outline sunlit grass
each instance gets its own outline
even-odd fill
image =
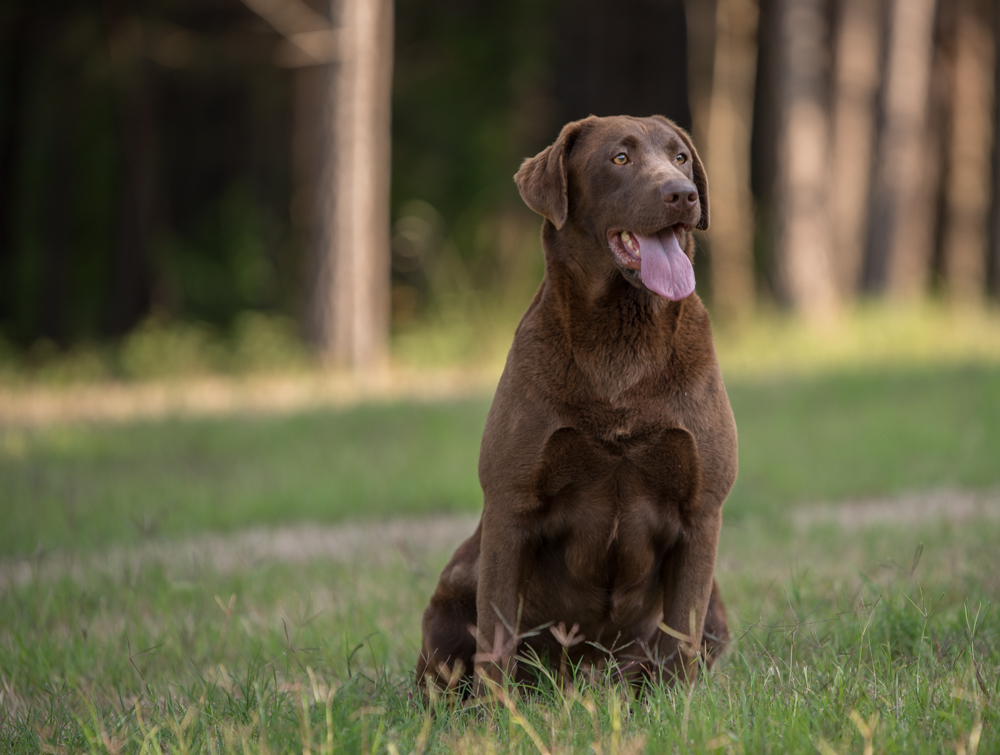
[[[955,306],[925,301],[905,305],[873,302],[856,305],[832,321],[813,324],[767,306],[744,320],[715,326],[715,340],[725,377],[742,377],[811,372],[831,369],[926,365],[954,362],[1000,362],[1000,305]],[[246,313],[228,333],[197,323],[170,323],[158,318],[149,319],[118,344],[80,344],[63,353],[45,341],[20,354],[0,341],[0,389],[22,389],[34,386],[60,387],[114,380],[138,383],[214,375],[240,377],[260,375],[312,376],[319,374],[319,364],[308,355],[293,323],[284,317]],[[383,381],[388,391],[399,391],[400,380],[422,373],[455,372],[484,390],[499,377],[516,327],[527,301],[507,302],[470,294],[397,328],[392,335],[389,369],[398,379]]]
[[[858,304],[828,322],[811,322],[767,306],[748,318],[715,326],[715,342],[725,377],[746,377],[840,369],[944,364],[951,362],[1000,362],[1000,305],[954,306],[929,300],[905,304],[871,302]],[[489,366],[500,372],[522,308],[492,308],[472,305],[431,316],[394,337],[394,356],[399,364],[433,366],[463,363]]]
[[[954,307],[939,303],[924,302],[919,304],[899,305],[873,303],[858,306],[829,323],[812,323],[777,312],[764,312],[747,320],[716,329],[715,338],[724,377],[745,377],[822,371],[832,369],[864,369],[937,365],[959,362],[1000,362],[1000,307]]]
[[[745,320],[715,325],[715,341],[724,377],[750,377],[840,369],[938,365],[953,362],[1000,362],[1000,306],[951,306],[930,300],[907,304],[870,302],[856,305],[829,322],[810,322],[767,306]],[[431,316],[394,337],[394,357],[399,365],[430,367],[457,364],[472,364],[500,372],[522,308],[488,308],[476,304]]]

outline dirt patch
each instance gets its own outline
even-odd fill
[[[115,547],[104,553],[87,555],[57,553],[41,557],[0,563],[0,590],[36,579],[56,578],[67,574],[80,580],[93,571],[117,574],[151,564],[160,564],[174,569],[207,568],[223,573],[260,566],[269,562],[302,563],[319,558],[348,563],[359,561],[372,566],[383,565],[393,561],[415,562],[432,553],[448,552],[473,533],[478,521],[478,515],[441,515],[427,518],[402,518],[379,522],[360,522],[329,526],[317,525],[298,525],[272,529],[256,528],[237,533],[202,535],[183,540],[150,542],[136,547]]]
[[[984,517],[993,519],[1000,518],[1000,490],[977,492],[946,489],[942,490],[908,493],[892,498],[882,498],[850,500],[834,504],[818,504],[799,508],[794,514],[794,522],[801,530],[820,524],[833,523],[845,530],[857,530],[883,524],[911,526],[930,522],[943,521],[958,523]]]

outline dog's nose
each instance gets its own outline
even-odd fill
[[[695,186],[689,181],[682,179],[671,179],[660,186],[660,194],[663,201],[670,209],[683,210],[696,206],[698,202],[698,194]]]

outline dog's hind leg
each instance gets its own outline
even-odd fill
[[[423,616],[422,625],[422,646],[416,669],[416,682],[418,686],[432,685],[441,691],[453,690],[463,681],[472,677],[473,657],[476,652],[477,594],[480,529],[462,544],[442,572],[437,587]]]
[[[702,651],[706,664],[710,668],[729,640],[729,634],[726,610],[722,599],[717,581],[713,580],[713,585],[702,636]]]

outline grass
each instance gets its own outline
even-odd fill
[[[482,504],[477,478],[478,445],[489,402],[485,399],[460,402],[365,405],[343,410],[319,410],[287,416],[205,418],[115,425],[82,424],[0,429],[0,507],[5,525],[0,532],[0,556],[29,555],[39,549],[100,549],[112,544],[134,544],[153,536],[178,537],[208,530],[228,531],[249,526],[447,512],[477,512]],[[740,431],[740,477],[726,507],[727,521],[735,523],[750,515],[778,515],[784,507],[802,502],[888,495],[934,487],[985,489],[1000,484],[1000,364],[967,364],[861,372],[854,370],[795,377],[731,379],[727,384]]]
[[[298,336],[295,324],[287,317],[256,312],[245,312],[238,317],[227,333],[201,322],[170,322],[157,313],[140,324],[119,341],[103,343],[81,342],[61,350],[53,342],[42,339],[26,350],[18,350],[0,336],[0,386],[22,388],[36,385],[59,386],[99,382],[115,379],[137,381],[208,374],[243,374],[256,371],[302,371],[314,365]]]
[[[419,638],[418,617],[446,554],[421,551],[341,562],[318,558],[300,566],[271,561],[220,573],[193,559],[123,562],[119,569],[84,569],[56,577],[40,568],[6,591],[0,607],[1,750],[5,752],[339,752],[554,751],[810,752],[826,746],[839,753],[862,752],[864,739],[851,716],[872,722],[877,752],[949,751],[979,735],[981,753],[996,749],[999,650],[995,545],[1000,532],[995,520],[941,529],[938,523],[859,533],[799,532],[793,545],[755,527],[726,531],[719,576],[737,633],[731,650],[689,697],[680,690],[654,689],[638,700],[605,678],[582,680],[569,692],[544,683],[498,711],[457,709],[439,700],[429,713],[411,694],[410,672]],[[801,566],[817,550],[828,554],[814,570]],[[926,542],[920,562],[913,564],[914,545]],[[789,551],[797,553],[798,566],[786,562]]]
[[[4,492],[2,508],[6,525],[0,533],[0,554],[30,554],[38,548],[96,549],[114,543],[135,543],[152,536],[179,536],[207,530],[226,531],[241,527],[303,521],[331,522],[348,518],[474,509],[480,496],[475,470],[486,401],[451,404],[363,406],[344,411],[326,411],[283,417],[199,419],[114,426],[79,425],[0,431],[0,487]]]
[[[628,752],[825,753],[997,752],[1000,748],[1000,578],[996,558],[1000,519],[995,510],[1000,475],[1000,359],[959,346],[948,359],[920,358],[920,339],[861,354],[852,346],[861,336],[832,334],[827,345],[842,356],[834,367],[807,355],[810,340],[793,326],[783,335],[789,369],[779,370],[774,326],[747,330],[745,343],[719,346],[740,431],[741,476],[726,506],[718,574],[735,635],[731,648],[694,690],[653,688],[636,698],[608,677],[580,677],[567,689],[542,680],[488,707],[463,708],[444,698],[426,704],[411,693],[421,611],[450,552],[418,530],[356,538],[351,547],[280,557],[253,550],[236,534],[249,526],[300,526],[320,534],[347,521],[479,510],[476,458],[487,399],[440,403],[386,403],[287,414],[0,428],[0,753],[344,752]],[[906,495],[930,490],[970,491],[988,502],[971,511],[906,509]],[[886,497],[897,502],[890,520],[838,517],[838,501]],[[760,364],[743,363],[740,348],[759,352]]]
[[[793,502],[826,500],[833,501],[862,496],[879,496],[943,486],[982,488],[996,485],[1000,478],[997,462],[1000,457],[1000,365],[967,364],[828,373],[801,377],[729,381],[730,395],[740,434],[740,477],[727,505],[727,516],[739,516],[741,511],[777,513],[781,507]]]
[[[927,301],[905,306],[868,302],[844,311],[833,323],[813,324],[767,308],[739,321],[715,325],[716,345],[727,377],[798,374],[850,367],[865,369],[922,364],[941,365],[964,361],[1000,362],[1000,307],[996,302],[979,306],[954,306]],[[246,311],[226,331],[200,322],[170,321],[157,314],[144,321],[117,343],[81,343],[64,350],[45,339],[22,351],[0,338],[0,389],[8,391],[70,387],[116,380],[129,384],[182,380],[200,376],[313,375],[317,366],[299,338],[295,324],[284,316]],[[460,368],[467,373],[500,375],[515,327],[530,297],[505,300],[486,294],[469,296],[396,328],[391,336],[392,368],[400,373]]]

